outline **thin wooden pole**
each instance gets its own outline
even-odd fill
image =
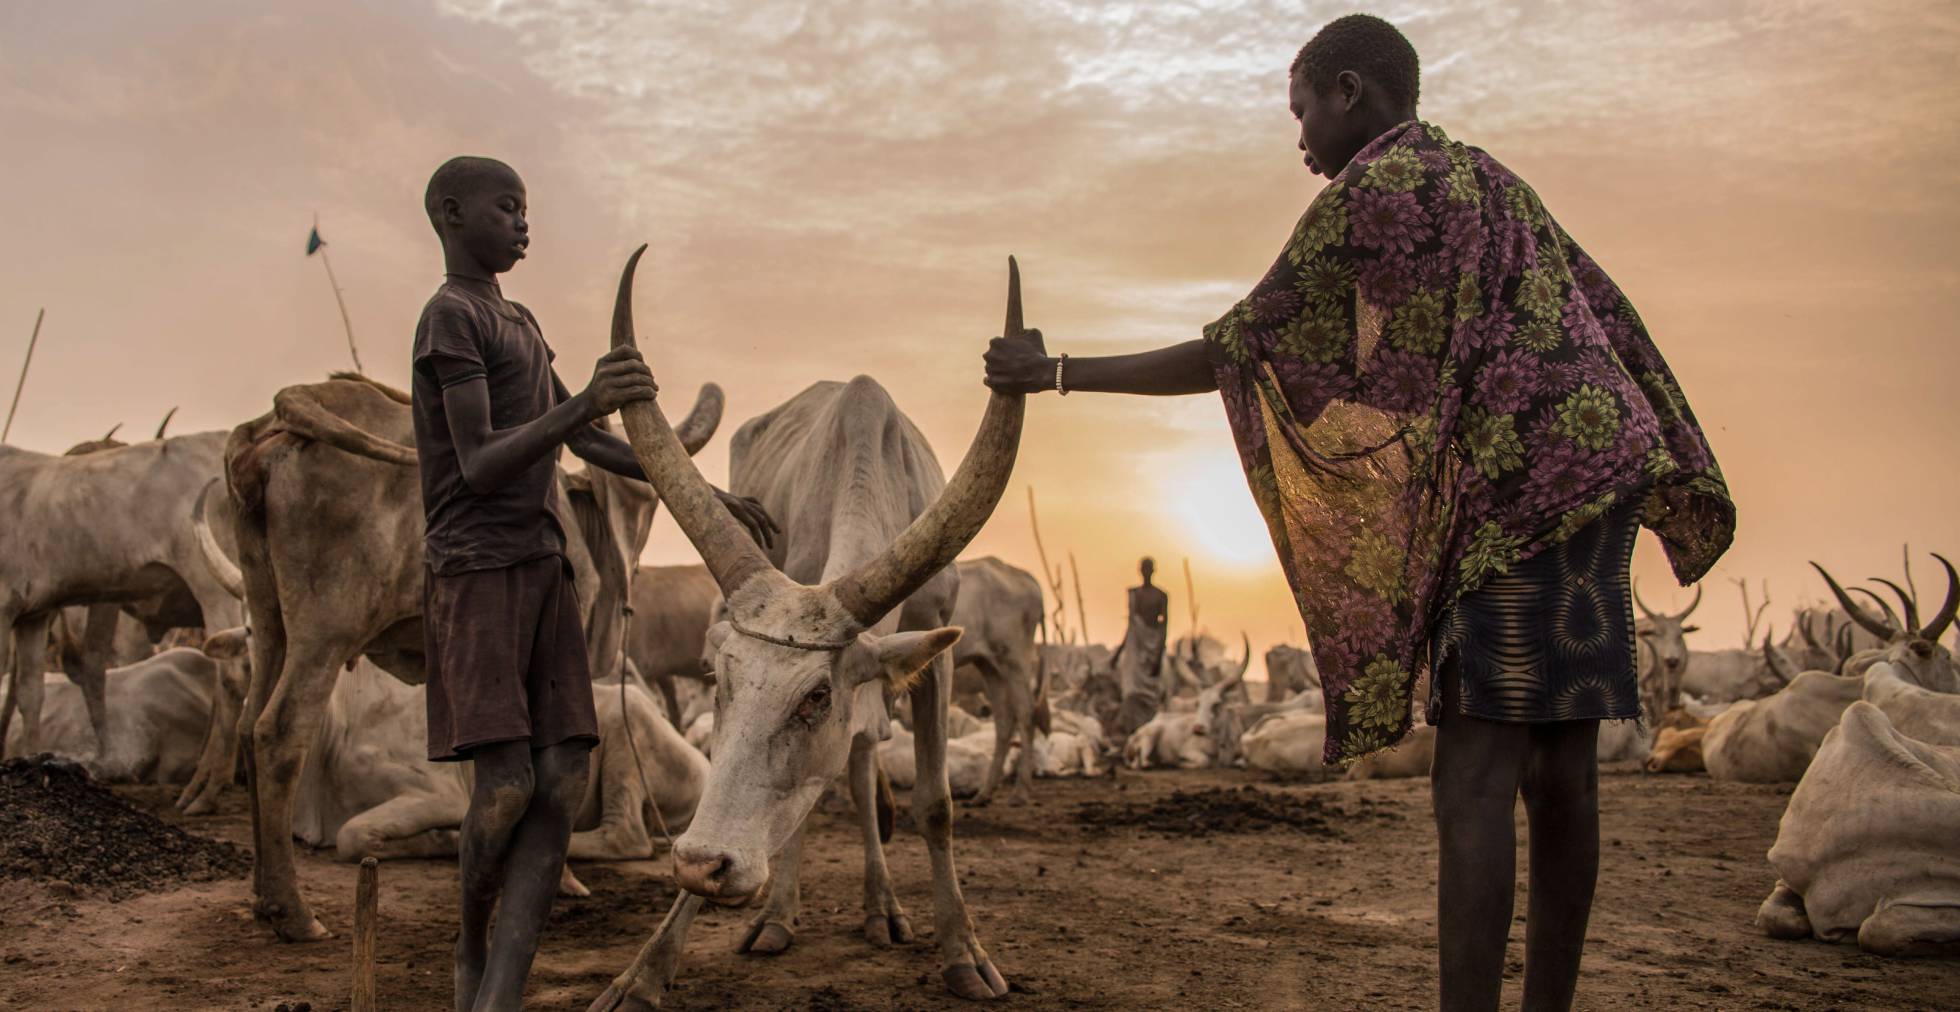
[[[1078,624],[1081,629],[1083,644],[1087,645],[1093,642],[1086,627],[1086,607],[1083,590],[1075,558],[1071,549],[1068,554],[1070,570],[1074,583],[1078,604]]]
[[[1043,573],[1041,578],[1055,598],[1054,610],[1051,621],[1055,628],[1055,635],[1065,643],[1072,642],[1066,626],[1061,570],[1059,566],[1051,567],[1040,533],[1033,488],[1029,485],[1027,490],[1031,527]]]
[[[1199,607],[1195,594],[1195,588],[1188,556],[1183,561],[1183,569],[1187,590],[1187,597],[1190,619],[1190,635],[1195,645],[1199,632],[1198,626],[1199,612]]]
[[[332,269],[326,247],[323,243],[317,251],[326,270],[343,323],[355,371],[364,375],[364,369],[359,358],[348,312],[346,308],[340,287]]]
[[[352,1012],[378,1012],[375,972],[376,950],[378,930],[378,861],[372,857],[362,859],[358,873],[354,920],[353,955]]]
[[[4,427],[0,429],[0,445],[7,441],[24,386],[45,313],[43,306],[38,312],[23,366],[16,387]]]

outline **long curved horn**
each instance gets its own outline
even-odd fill
[[[1655,619],[1659,617],[1657,613],[1644,604],[1638,593],[1636,576],[1632,582],[1632,589],[1634,600],[1636,604],[1646,618]]]
[[[693,465],[689,453],[653,399],[625,404],[620,414],[637,459],[665,505],[702,558],[724,594],[731,597],[754,576],[773,568],[739,523],[725,509],[710,486]],[[632,314],[632,289],[637,264],[647,247],[643,244],[630,256],[622,272],[613,315],[611,347],[637,347]]]
[[[1226,680],[1227,684],[1241,683],[1249,670],[1252,653],[1252,649],[1250,644],[1249,635],[1242,630],[1243,652],[1242,659],[1235,674]]]
[[[159,425],[153,438],[156,440],[162,440],[165,436],[168,426],[175,414],[178,410],[178,406],[173,406],[165,415]]]
[[[1934,552],[1934,557],[1942,564],[1948,576],[1949,588],[1947,596],[1939,611],[1935,613],[1930,623],[1918,632],[1919,637],[1936,643],[1956,618],[1956,612],[1960,612],[1960,572],[1956,572],[1954,565],[1942,556]]]
[[[215,580],[232,596],[242,600],[245,595],[245,586],[241,570],[224,554],[209,525],[207,514],[207,501],[214,486],[218,485],[222,478],[213,478],[202,489],[195,503],[193,521],[196,540],[207,568]]]
[[[696,455],[714,436],[722,419],[725,403],[725,394],[718,385],[711,382],[701,385],[694,406],[675,429],[676,436],[690,457]]]
[[[1864,595],[1876,604],[1882,613],[1884,619],[1891,631],[1891,636],[1895,638],[1899,635],[1902,629],[1898,615],[1884,599],[1874,592],[1862,586],[1851,588],[1852,592]]]
[[[1698,607],[1702,600],[1703,588],[1701,584],[1697,583],[1695,587],[1695,595],[1689,606],[1681,613],[1676,618],[1677,621],[1685,621]]]
[[[1810,649],[1823,653],[1829,652],[1819,644],[1814,635],[1812,628],[1813,614],[1808,611],[1803,611],[1798,618],[1798,630],[1803,640]]]
[[[985,415],[964,459],[940,496],[881,554],[835,582],[829,588],[843,608],[862,626],[869,627],[955,559],[989,519],[1003,492],[1015,464],[1024,416],[1025,396],[995,392],[990,396]],[[1008,301],[1003,336],[1012,339],[1024,336],[1018,263],[1010,256]]]
[[[1851,600],[1848,594],[1822,566],[1812,560],[1811,565],[1822,575],[1834,597],[1854,622],[1880,638],[1889,641],[1897,632],[1896,626],[1889,627]]]
[[[274,395],[274,413],[287,429],[298,435],[326,444],[347,453],[398,465],[413,466],[418,462],[414,448],[370,432],[327,410],[303,387],[287,387]]]
[[[1900,628],[1906,630],[1917,630],[1920,626],[1916,600],[1903,588],[1887,579],[1874,577],[1875,581],[1883,584],[1892,590],[1899,598],[1902,604],[1904,620]]]
[[[1795,677],[1796,672],[1791,670],[1787,661],[1775,648],[1770,639],[1766,637],[1762,645],[1762,652],[1770,670],[1782,683],[1787,684]]]

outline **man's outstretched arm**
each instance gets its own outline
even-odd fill
[[[1062,387],[1070,392],[1093,392],[1164,396],[1206,393],[1217,390],[1215,375],[1202,341],[1194,340],[1147,352],[1115,356],[1068,358],[1061,366]],[[1038,331],[1030,331],[1030,339],[994,339],[985,355],[987,386],[1000,392],[1028,394],[1056,390],[1058,358],[1047,356]]]
[[[465,482],[479,495],[494,490],[537,461],[552,454],[588,424],[628,403],[653,398],[658,390],[638,351],[628,348],[613,349],[598,361],[591,384],[581,393],[560,399],[559,403],[534,421],[506,429],[493,428],[487,380],[482,374],[443,387],[443,405]],[[439,378],[446,361],[438,358],[436,365]]]
[[[573,454],[589,464],[618,475],[640,481],[648,480],[629,443],[597,425],[595,420],[579,426],[563,441]],[[732,515],[745,527],[756,542],[766,548],[772,547],[781,529],[757,500],[731,494],[717,488],[715,493]],[[553,379],[561,403],[571,398],[554,370]]]

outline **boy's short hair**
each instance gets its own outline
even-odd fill
[[[505,163],[496,159],[478,156],[457,156],[446,161],[436,169],[430,179],[425,192],[425,208],[432,226],[440,237],[444,233],[440,217],[443,198],[452,197],[460,198],[480,183],[483,178],[499,170],[515,176],[515,170]]]
[[[1335,87],[1339,73],[1352,69],[1383,89],[1392,100],[1412,106],[1417,102],[1419,87],[1419,60],[1413,45],[1392,24],[1371,14],[1346,15],[1327,24],[1299,51],[1289,70],[1290,75],[1303,75],[1319,95]]]

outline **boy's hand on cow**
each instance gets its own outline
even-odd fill
[[[993,339],[984,355],[985,369],[985,384],[996,392],[1006,394],[1028,394],[1054,389],[1056,360],[1047,356],[1041,332],[1031,327],[1018,336]]]
[[[758,500],[716,490],[717,496],[735,519],[742,524],[757,543],[766,549],[772,548],[780,529]]]
[[[585,392],[591,403],[594,418],[607,416],[629,403],[652,399],[657,395],[658,386],[638,350],[630,347],[618,347],[609,351],[597,361],[591,382]]]

